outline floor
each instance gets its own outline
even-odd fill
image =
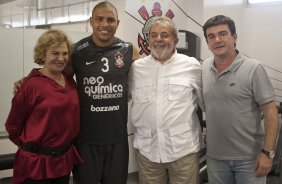
[[[138,184],[138,173],[131,173],[128,175],[128,179],[127,184]],[[12,182],[11,183],[11,178],[3,178],[1,179],[0,180],[0,184],[11,184]],[[71,179],[70,184],[73,184],[73,182]]]
[[[281,180],[279,176],[268,176],[267,179],[267,184],[282,184],[282,178]],[[138,184],[138,178],[137,174],[133,174],[135,175],[129,175],[127,184]],[[203,184],[208,184],[208,182],[203,182],[205,183],[200,183]]]
[[[271,176],[267,178],[267,184],[282,184],[282,178],[281,178],[278,176]]]
[[[267,184],[282,184],[282,178],[281,180],[279,176],[268,176],[267,180]],[[127,184],[138,184],[138,174],[136,173],[130,173],[128,177],[128,179]],[[6,178],[4,179],[0,179],[0,184],[11,184],[11,178]],[[206,181],[205,183],[201,183],[204,184],[208,184]],[[70,182],[70,184],[73,184],[73,182]]]

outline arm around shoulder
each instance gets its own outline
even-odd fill
[[[17,93],[21,86],[26,77],[24,77],[14,82],[13,91],[13,95],[15,95]]]

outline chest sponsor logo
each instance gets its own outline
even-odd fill
[[[94,99],[111,99],[122,98],[123,94],[123,88],[122,84],[117,84],[107,83],[106,85],[104,77],[100,76],[97,77],[84,77],[83,79],[84,91],[86,95]]]
[[[113,106],[108,106],[100,107],[96,107],[92,105],[91,106],[91,111],[94,112],[103,112],[114,111],[118,111],[119,109],[119,105]]]

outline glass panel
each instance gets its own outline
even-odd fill
[[[88,3],[83,3],[81,4],[71,5],[69,8],[69,12],[71,12],[70,19],[71,22],[87,20],[89,18],[88,13]]]
[[[30,15],[30,26],[41,25],[46,24],[46,14],[45,16],[46,11],[42,11],[42,10],[40,11],[32,11],[32,13]]]
[[[54,8],[53,11],[52,15],[53,17],[53,23],[65,23],[69,21],[68,11],[67,7],[64,7],[60,8]]]

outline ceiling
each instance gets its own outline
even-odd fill
[[[8,3],[16,0],[1,0],[0,2],[0,6],[2,4]]]
[[[98,1],[96,0],[0,0],[0,27],[27,27],[31,26],[51,24],[71,22],[87,20],[92,9]]]

